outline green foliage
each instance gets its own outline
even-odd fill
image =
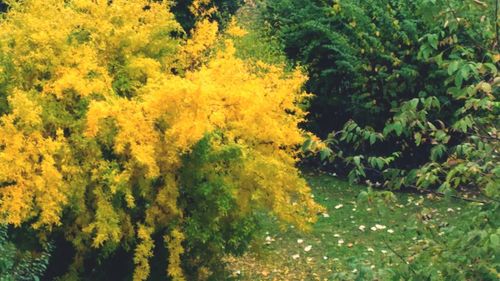
[[[500,232],[500,204],[496,203],[489,205],[472,207],[468,212],[471,219],[463,222],[456,226],[442,226],[435,222],[421,221],[417,228],[422,232],[423,241],[411,249],[415,252],[411,257],[411,263],[399,269],[394,275],[405,280],[497,280],[500,276],[500,262],[498,258],[500,254],[500,245],[498,239]]]
[[[235,14],[239,7],[243,4],[243,0],[215,0],[211,1],[207,1],[208,8],[215,7],[216,11],[213,15],[212,13],[211,19],[215,20],[224,26],[228,23],[231,17]],[[196,22],[196,18],[190,10],[190,7],[195,0],[176,0],[172,8],[172,11],[176,16],[177,21],[181,24],[185,31],[190,30],[194,27]]]
[[[10,239],[7,226],[0,226],[0,281],[35,281],[39,280],[46,270],[53,247],[50,243],[43,246],[41,252],[36,252],[20,249]]]
[[[184,256],[190,267],[185,271],[191,275],[188,280],[200,280],[197,269],[203,266],[208,267],[211,271],[213,280],[219,280],[223,277],[224,264],[222,260],[225,254],[230,253],[236,255],[242,254],[247,248],[257,227],[256,217],[251,214],[246,214],[240,211],[233,195],[238,186],[228,175],[234,170],[238,169],[242,162],[243,151],[239,145],[232,144],[217,148],[212,147],[213,140],[222,138],[217,134],[206,137],[197,144],[189,155],[184,158],[184,164],[181,172],[182,192],[179,199],[179,204],[185,211],[186,223],[183,230],[186,236],[187,251]]]
[[[437,88],[430,77],[423,79],[427,67],[417,62],[414,54],[418,51],[418,35],[422,24],[407,16],[414,14],[415,6],[414,1],[392,1],[382,0],[360,1],[308,1],[288,0],[286,1],[268,1],[263,14],[263,21],[269,25],[270,33],[281,38],[287,55],[292,59],[308,67],[310,78],[307,86],[309,91],[317,95],[310,106],[311,116],[308,126],[317,133],[325,137],[330,131],[338,129],[351,118],[362,124],[381,128],[387,118],[391,115],[390,110],[398,103],[418,94],[419,90],[415,85],[419,84]]]
[[[498,1],[426,0],[422,1],[378,0],[359,1],[355,0],[314,1],[281,0],[268,2],[262,13],[262,21],[270,25],[269,33],[280,38],[289,58],[308,67],[310,79],[306,87],[317,96],[311,104],[308,128],[325,137],[329,147],[321,156],[322,164],[340,174],[344,173],[352,181],[364,181],[371,185],[393,189],[408,187],[433,190],[447,197],[457,196],[457,191],[472,190],[481,194],[486,203],[469,211],[471,219],[454,226],[446,227],[423,220],[415,227],[421,235],[421,242],[413,247],[414,255],[407,257],[410,261],[408,265],[381,272],[372,270],[352,260],[357,273],[339,273],[338,279],[357,280],[378,278],[384,280],[498,280],[500,265],[498,258],[500,179],[499,150],[500,78],[498,72],[500,66]],[[370,190],[360,194],[360,200],[370,202],[379,197]]]
[[[328,158],[338,172],[345,171],[352,181],[368,179],[381,182],[387,188],[399,188],[406,186],[416,186],[420,188],[439,188],[443,193],[453,188],[472,186],[493,191],[499,185],[498,168],[498,123],[499,105],[497,99],[500,91],[498,74],[499,60],[497,31],[498,16],[487,11],[495,10],[495,1],[478,2],[445,0],[426,1],[373,0],[305,1],[268,1],[262,13],[262,20],[271,26],[270,33],[281,38],[287,55],[294,60],[309,67],[310,79],[307,89],[316,95],[310,107],[311,112],[308,126],[319,135],[327,136],[330,150],[320,158]]]
[[[246,35],[235,39],[235,46],[237,50],[237,56],[246,59],[262,61],[266,63],[279,64],[288,64],[288,62],[280,42],[279,38],[270,36],[267,33],[268,27],[262,26],[259,21],[259,13],[254,12],[263,4],[261,2],[257,2],[255,6],[247,4],[241,7],[237,12],[236,17],[238,24],[244,28]]]

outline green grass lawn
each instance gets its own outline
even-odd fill
[[[462,214],[467,205],[461,201],[452,201],[440,198],[432,198],[417,194],[396,193],[396,201],[382,207],[376,203],[358,202],[359,193],[366,190],[365,186],[353,185],[329,175],[308,174],[306,176],[313,190],[315,199],[327,209],[309,233],[301,233],[292,226],[280,226],[275,219],[264,219],[263,231],[249,253],[242,257],[232,257],[228,259],[233,277],[238,280],[350,280],[368,270],[389,270],[402,263],[412,262],[412,255],[420,250],[425,239],[415,226],[419,223],[427,223],[437,236],[445,234],[439,226],[458,224],[460,219],[466,219]],[[362,278],[358,280],[368,280],[371,278]]]

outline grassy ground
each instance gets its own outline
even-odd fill
[[[274,219],[266,219],[264,223],[264,231],[252,248],[251,252],[243,257],[229,258],[230,268],[235,280],[352,280],[353,276],[357,277],[369,268],[373,271],[388,270],[403,263],[411,262],[415,249],[424,239],[414,226],[418,223],[429,223],[434,226],[455,224],[464,219],[462,213],[466,206],[463,202],[427,197],[415,194],[396,193],[396,202],[379,205],[365,201],[359,202],[358,195],[367,187],[356,185],[352,185],[327,174],[317,175],[310,174],[306,176],[313,189],[315,199],[327,208],[327,212],[321,214],[318,222],[310,233],[300,233],[291,226],[280,227]],[[441,235],[440,230],[436,227],[436,234]]]

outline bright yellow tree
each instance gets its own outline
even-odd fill
[[[193,278],[190,269],[211,265],[200,261],[200,252],[213,248],[224,252],[231,248],[238,249],[251,234],[238,231],[258,212],[269,212],[284,221],[305,229],[313,222],[320,207],[312,201],[309,188],[295,166],[307,134],[297,127],[306,113],[298,106],[307,95],[300,90],[306,78],[298,71],[287,73],[280,67],[237,59],[230,37],[244,35],[243,31],[231,24],[227,35],[222,36],[216,23],[201,19],[187,39],[169,9],[169,4],[138,0],[43,0],[9,1],[11,8],[0,24],[0,223],[35,229],[43,241],[55,231],[62,231],[77,251],[67,277],[84,273],[83,262],[90,253],[134,246],[135,280],[146,280],[150,272],[149,259],[153,257],[154,235],[162,234],[168,254],[168,274],[174,280]]]

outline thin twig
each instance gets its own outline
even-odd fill
[[[415,270],[412,267],[406,259],[392,248],[385,240],[385,238],[383,241],[386,246],[392,252],[406,264],[410,265],[410,269],[416,274]]]
[[[437,191],[426,189],[418,188],[417,186],[411,185],[403,185],[402,187],[406,189],[410,189],[415,191],[416,192],[427,194],[432,194],[436,195],[440,197],[446,197],[446,194]],[[494,201],[495,202],[500,202],[500,201],[493,198],[488,198],[489,201],[482,200],[470,198],[467,198],[455,195],[450,195],[452,198],[470,202],[486,204],[490,204]],[[383,172],[380,171],[380,170],[369,167],[365,167],[365,169],[373,171],[377,173],[379,173],[379,175],[383,176]]]
[[[496,141],[500,141],[500,138],[494,136],[484,135],[476,134],[465,132],[459,132],[461,133],[468,136],[477,137],[482,139]]]
[[[468,198],[455,195],[450,195],[452,198],[470,202],[486,204],[492,204],[491,200],[492,201],[500,202],[500,201],[496,200],[492,198],[489,198],[490,201],[486,201],[478,199]],[[446,194],[445,194],[441,192],[431,190],[423,189],[411,185],[407,185],[406,188],[409,188],[424,194],[432,194],[436,195],[440,197],[446,197]]]
[[[386,240],[385,236],[383,240],[382,240],[386,247],[400,259],[406,264],[407,264],[413,273],[413,274],[417,275],[417,273],[411,264],[400,254],[392,248]],[[377,215],[379,219],[380,221],[382,217],[382,215],[378,209],[377,211]]]

